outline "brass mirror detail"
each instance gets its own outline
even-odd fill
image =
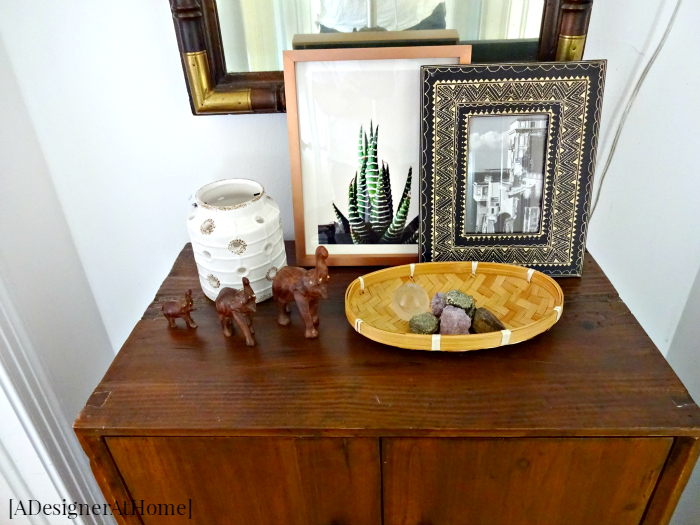
[[[175,26],[176,34],[193,113],[197,115],[243,113],[272,113],[285,111],[283,75],[282,71],[243,73],[228,73],[226,70],[217,11],[215,0],[170,0],[170,4]]]
[[[169,0],[192,111],[195,115],[286,112],[283,71],[236,72],[227,71],[217,5],[217,0]],[[580,60],[583,54],[593,0],[544,0],[539,40],[489,40],[461,42],[472,45],[472,62],[563,61]]]
[[[582,60],[590,18],[593,0],[546,0],[539,43],[538,61],[577,61]]]

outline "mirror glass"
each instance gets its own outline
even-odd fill
[[[348,32],[366,30],[389,30],[454,29],[458,31],[460,41],[538,38],[545,0],[216,0],[227,70],[231,72],[271,71],[282,69],[282,51],[291,49],[293,35],[328,32]]]

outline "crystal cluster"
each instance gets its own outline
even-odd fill
[[[469,333],[469,329],[471,325],[471,320],[464,309],[454,306],[448,304],[443,311],[440,320],[440,334],[445,335],[464,335]]]
[[[403,300],[404,303],[394,307],[395,312],[408,312],[407,305],[416,305],[416,313],[410,318],[409,327],[412,333],[427,334],[439,333],[443,335],[465,335],[471,333],[484,333],[498,331],[505,329],[503,323],[491,312],[485,308],[477,308],[473,297],[455,289],[451,290],[446,293],[437,292],[429,303],[431,313],[426,312],[427,308],[422,297],[419,301],[413,298],[418,297],[419,293],[412,289],[406,291],[406,296]],[[409,286],[416,287],[425,293],[418,285],[412,283],[401,286],[397,291]]]

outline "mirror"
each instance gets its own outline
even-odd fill
[[[581,60],[583,54],[593,0],[169,0],[192,111],[194,115],[286,112],[282,66],[282,51],[291,49],[294,35],[301,35],[309,42],[323,40],[320,46],[329,47],[333,32],[341,38],[344,47],[375,47],[381,33],[368,33],[372,38],[364,39],[361,33],[347,34],[355,30],[393,31],[386,36],[394,37],[406,31],[403,46],[417,43],[415,30],[447,29],[426,39],[433,44],[446,43],[445,33],[450,33],[453,44],[456,38],[472,45],[472,63]],[[352,46],[345,39],[366,41]]]
[[[282,51],[292,49],[292,38],[297,34],[311,34],[370,30],[385,31],[456,29],[461,41],[520,39],[538,39],[545,0],[218,0],[217,5],[226,70],[232,72],[276,71],[282,69]]]

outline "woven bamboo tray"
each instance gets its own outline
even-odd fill
[[[345,311],[348,320],[361,335],[378,342],[406,349],[452,351],[465,351],[491,348],[520,342],[531,338],[547,330],[559,320],[563,306],[563,293],[559,285],[551,278],[539,272],[523,267],[508,264],[475,262],[438,262],[405,265],[388,268],[367,274],[353,281],[346,290],[345,301]],[[482,334],[456,335],[426,335],[410,333],[407,321],[403,321],[394,314],[391,304],[392,294],[401,284],[412,280],[423,287],[431,299],[435,293],[457,289],[474,297],[477,307],[486,307],[501,320],[507,330]]]

